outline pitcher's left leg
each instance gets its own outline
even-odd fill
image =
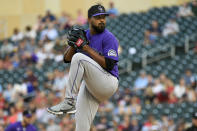
[[[80,89],[77,99],[76,108],[77,110],[75,115],[76,125],[76,131],[89,131],[92,123],[93,121],[99,106],[99,102],[90,94],[85,86],[81,86]]]

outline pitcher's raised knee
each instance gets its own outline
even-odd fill
[[[79,61],[83,59],[85,58],[83,57],[87,57],[87,56],[81,53],[77,53],[73,55],[72,60],[73,61]]]

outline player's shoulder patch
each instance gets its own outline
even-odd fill
[[[117,57],[117,54],[115,50],[111,49],[108,51],[108,56],[112,56]]]

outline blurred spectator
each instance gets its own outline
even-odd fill
[[[47,124],[50,119],[54,119],[56,117],[53,115],[49,114],[46,110],[46,103],[44,103],[38,102],[41,104],[37,105],[36,116],[37,119],[39,123],[43,123]]]
[[[195,44],[195,48],[193,49],[195,54],[196,52],[197,54],[197,41]]]
[[[114,110],[114,114],[117,115],[122,115],[127,114],[127,107],[129,104],[130,100],[130,96],[126,95],[127,96],[123,96],[125,97],[119,101],[117,106]]]
[[[153,75],[148,74],[147,76],[148,80],[148,86],[153,86],[154,84],[154,80],[152,76]]]
[[[85,24],[86,24],[87,20],[83,15],[81,10],[79,9],[77,12],[77,16],[76,23],[81,26]]]
[[[26,43],[26,51],[32,54],[34,54],[34,53],[37,48],[36,42],[35,39],[31,39],[28,43],[27,45]]]
[[[24,36],[22,32],[19,32],[21,31],[17,28],[15,28],[13,32],[13,35],[11,36],[11,40],[16,43],[17,42],[23,39]]]
[[[146,72],[142,70],[141,72],[140,70],[140,75],[135,81],[135,82],[134,86],[136,90],[142,89],[146,88],[146,87],[148,84],[148,79],[146,75]]]
[[[178,100],[174,93],[170,93],[168,96],[168,103],[170,104],[174,104],[178,102]]]
[[[65,25],[68,20],[66,12],[62,12],[60,17],[58,21],[59,21],[60,25]]]
[[[11,106],[10,109],[10,116],[8,118],[9,123],[14,123],[18,121],[19,120],[18,115],[19,115],[17,111],[15,106]]]
[[[185,123],[182,119],[178,121],[175,128],[175,131],[185,131]]]
[[[165,90],[166,91],[168,95],[172,93],[173,93],[174,89],[174,84],[172,80],[168,79],[166,82],[166,83],[165,87],[166,85]]]
[[[164,85],[162,85],[159,79],[156,79],[154,83],[155,83],[153,87],[152,88],[153,93],[156,95],[163,91],[164,89]]]
[[[161,117],[161,123],[160,121],[161,125],[161,128],[167,131],[168,125],[168,118],[167,114],[163,114]]]
[[[56,54],[54,58],[55,62],[60,63],[58,62],[62,62],[63,58],[63,54]]]
[[[18,55],[19,54],[15,54],[12,58],[12,60],[11,58],[13,68],[18,68],[20,65],[20,61]]]
[[[181,99],[186,93],[186,87],[185,82],[183,78],[181,78],[178,85],[175,86],[174,93],[177,98]]]
[[[4,129],[3,125],[0,125],[0,131],[4,131]]]
[[[119,14],[118,9],[114,7],[114,3],[112,2],[109,3],[109,8],[107,12],[108,12],[111,17],[114,17],[118,15]]]
[[[164,73],[161,73],[159,77],[160,83],[164,86],[166,86],[168,79]]]
[[[100,119],[100,124],[99,122],[96,126],[96,129],[99,131],[106,131],[108,127],[107,128],[108,125],[107,120],[105,116],[102,116]]]
[[[193,79],[195,79],[193,75],[192,74],[191,70],[190,69],[186,69],[185,71],[185,75],[184,73],[183,77],[185,81],[186,86],[190,86],[191,87],[193,82],[196,81]]]
[[[192,5],[192,11],[195,16],[197,16],[197,1],[195,0],[193,0]]]
[[[145,102],[146,104],[150,104],[153,103],[153,102],[155,98],[155,96],[152,90],[152,86],[148,86],[145,91],[144,94],[145,98]]]
[[[194,81],[192,85],[192,87],[196,92],[197,90],[197,74],[195,74],[194,77]]]
[[[43,123],[38,123],[37,126],[39,131],[46,131],[46,125]]]
[[[179,26],[177,22],[176,21],[175,17],[170,18],[169,20],[165,25],[163,30],[162,35],[165,37],[169,35],[175,34],[179,32]]]
[[[175,126],[174,121],[172,117],[167,115],[168,114],[164,114],[163,116],[162,114],[161,121],[161,127],[162,131],[175,131],[175,128],[176,124]]]
[[[0,109],[3,109],[4,108],[5,100],[2,93],[0,93]]]
[[[62,119],[61,123],[60,121],[60,126],[61,126],[63,131],[69,131],[74,130],[74,120],[67,116],[64,116]]]
[[[68,47],[67,46],[62,40],[58,39],[56,39],[55,44],[53,47],[53,52],[56,54],[63,54],[64,50]]]
[[[55,77],[53,86],[53,90],[56,91],[60,91],[64,89],[66,85],[68,80],[66,74],[65,76],[64,72],[57,70],[54,71]]]
[[[168,98],[168,103],[173,104],[171,103],[176,103],[177,101],[177,99],[174,94],[174,84],[172,80],[168,79],[165,86],[165,90],[167,94]]]
[[[20,41],[19,44],[18,48],[17,49],[17,54],[20,56],[18,57],[22,57],[25,53],[26,51],[27,39],[24,39]]]
[[[54,41],[53,41],[49,39],[48,38],[47,36],[43,44],[45,45],[43,47],[46,54],[47,54],[48,58],[54,58],[54,53],[52,52],[53,48],[55,45]]]
[[[6,101],[10,103],[14,101],[13,98],[14,94],[12,93],[14,93],[13,86],[10,84],[8,84],[5,91],[4,90],[3,95]]]
[[[8,39],[5,39],[3,42],[3,44],[0,49],[0,52],[2,56],[4,56],[8,54],[11,54],[13,52],[14,48],[14,45],[13,47],[12,43],[9,42]]]
[[[66,41],[64,37],[66,36],[66,30],[64,29],[64,25],[66,24],[63,24],[59,25],[59,27],[58,31],[59,37],[56,39],[60,38],[59,39],[63,40],[64,38],[64,43],[66,43]]]
[[[142,128],[142,131],[149,131],[152,130],[150,131],[154,130],[153,131],[157,130],[161,130],[159,129],[161,128],[159,123],[155,118],[154,116],[150,114],[148,117],[148,119],[144,124]]]
[[[13,87],[13,93],[14,91],[13,95],[14,94],[13,98],[14,102],[16,102],[22,97],[27,96],[28,92],[27,93],[28,88],[27,90],[27,84],[24,82],[20,84],[14,84]]]
[[[50,94],[48,94],[48,98],[46,97],[46,93],[44,92],[37,91],[37,93],[36,97],[33,102],[36,103],[40,103],[47,104],[47,99],[51,98],[50,97]],[[37,109],[38,108],[43,105],[36,105]]]
[[[100,105],[98,111],[101,115],[107,115],[111,114],[112,116],[111,112],[112,112],[114,108],[114,104],[110,101],[107,100],[105,101],[101,104]]]
[[[136,117],[132,117],[131,120],[131,131],[141,131],[142,126]]]
[[[65,25],[64,24],[64,28],[65,30],[71,28],[75,23],[75,22],[72,17],[71,15],[67,15],[68,20],[67,21]]]
[[[0,59],[0,70],[4,69],[4,66],[3,61],[4,60]]]
[[[24,98],[21,97],[14,106],[15,106],[16,112],[18,115],[18,120],[22,120],[21,112],[24,110]]]
[[[54,93],[56,92],[49,92],[48,94],[47,92],[48,100],[47,104],[50,105],[57,104],[61,99],[61,97],[58,96]],[[46,94],[46,93],[45,92],[45,94]],[[62,99],[63,99],[64,98],[62,98]],[[46,105],[45,104],[45,106],[46,106]]]
[[[46,129],[46,131],[61,131],[61,127],[55,123],[53,119],[49,119],[49,123],[47,124],[49,124]]]
[[[24,82],[25,81],[28,85],[29,83],[28,87],[29,87],[27,92],[30,93],[34,91],[34,89],[37,89],[38,85],[38,79],[34,74],[32,71],[33,70],[27,70],[25,74]]]
[[[129,115],[125,115],[123,119],[123,121],[118,127],[118,131],[130,131],[132,127],[131,126],[130,119]]]
[[[28,48],[27,44],[28,46],[29,42],[27,39],[24,39],[20,41],[19,46],[17,52],[17,54],[20,60],[20,67],[27,67],[27,66],[32,64],[33,62],[34,64],[34,58],[31,53],[27,51],[27,46]]]
[[[192,89],[194,88],[188,87],[186,92],[187,96],[187,100],[190,102],[195,102],[197,99],[197,97],[195,91]]]
[[[54,14],[52,14],[50,10],[47,10],[45,15],[42,19],[43,22],[46,22],[48,18],[50,20],[51,22],[56,20],[56,18]]]
[[[195,111],[192,116],[192,126],[187,129],[186,131],[197,131],[197,112]]]
[[[172,117],[168,117],[168,131],[175,131],[175,130],[176,124],[175,126],[174,121]]]
[[[35,39],[36,38],[36,34],[35,30],[33,30],[31,26],[26,26],[24,34],[24,37],[31,39]]]
[[[52,85],[54,82],[54,73],[52,72],[47,72],[46,75],[46,80],[44,85],[45,87],[46,92],[51,91],[52,91]]]
[[[159,79],[156,79],[155,82],[155,84],[152,88],[154,94],[156,95],[156,99],[154,101],[156,105],[159,101],[160,103],[163,102],[167,102],[168,100],[168,95],[165,88],[165,85],[161,83]]]
[[[48,57],[46,52],[45,52],[44,48],[40,48],[36,50],[36,55],[38,58],[38,64],[41,65],[42,65],[47,58]]]
[[[177,14],[178,17],[182,17],[191,16],[192,15],[192,11],[189,5],[187,4],[189,3],[184,2],[186,3],[182,3],[184,4],[180,6],[178,11]]]
[[[43,16],[39,15],[38,14],[36,23],[33,27],[33,30],[37,31],[35,32],[38,33],[36,32],[44,27],[44,25],[42,21],[42,17]],[[37,35],[37,34],[36,33],[36,35]]]
[[[10,57],[11,56],[6,55],[4,59],[3,58],[3,63],[2,64],[4,69],[8,70],[12,70],[13,68],[12,63]]]
[[[0,109],[0,125],[6,125],[7,123],[6,124],[7,117],[4,113],[3,109]]]
[[[48,27],[46,28],[48,29],[44,29],[41,33],[40,39],[42,40],[46,40],[48,38],[50,40],[54,40],[58,37],[58,33],[56,29],[55,29],[53,24],[51,22]]]
[[[141,112],[141,107],[139,99],[135,96],[134,96],[130,99],[130,103],[128,107],[127,106],[127,111],[128,113],[127,114],[131,115],[140,114]]]
[[[3,93],[3,88],[1,84],[0,85],[0,93]]]
[[[159,35],[160,37],[161,31],[161,29],[157,21],[155,20],[153,20],[151,24],[151,27],[146,30],[144,34],[145,38],[144,36],[144,43],[145,45],[149,44],[154,43],[154,42]]]
[[[14,122],[14,123],[9,125],[5,130],[6,131],[23,131],[21,130],[30,131],[37,131],[36,127],[31,124],[31,120],[32,114],[30,111],[31,110],[25,110],[23,113],[23,120],[19,122]]]

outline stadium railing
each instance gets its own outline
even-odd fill
[[[168,44],[164,46],[160,46],[156,48],[152,48],[151,50],[143,52],[142,57],[141,55],[142,59],[142,66],[143,68],[147,66],[145,65],[152,63],[156,61],[158,61],[164,58],[171,56],[173,58],[175,55],[175,47],[169,44]],[[158,56],[154,55],[151,54],[155,54],[158,53],[160,53],[156,55]]]
[[[197,33],[194,33],[194,34],[190,36],[186,36],[185,41],[184,50],[185,48],[185,53],[188,53],[190,49],[194,48],[195,46],[196,45],[192,42],[196,42],[197,38]]]

